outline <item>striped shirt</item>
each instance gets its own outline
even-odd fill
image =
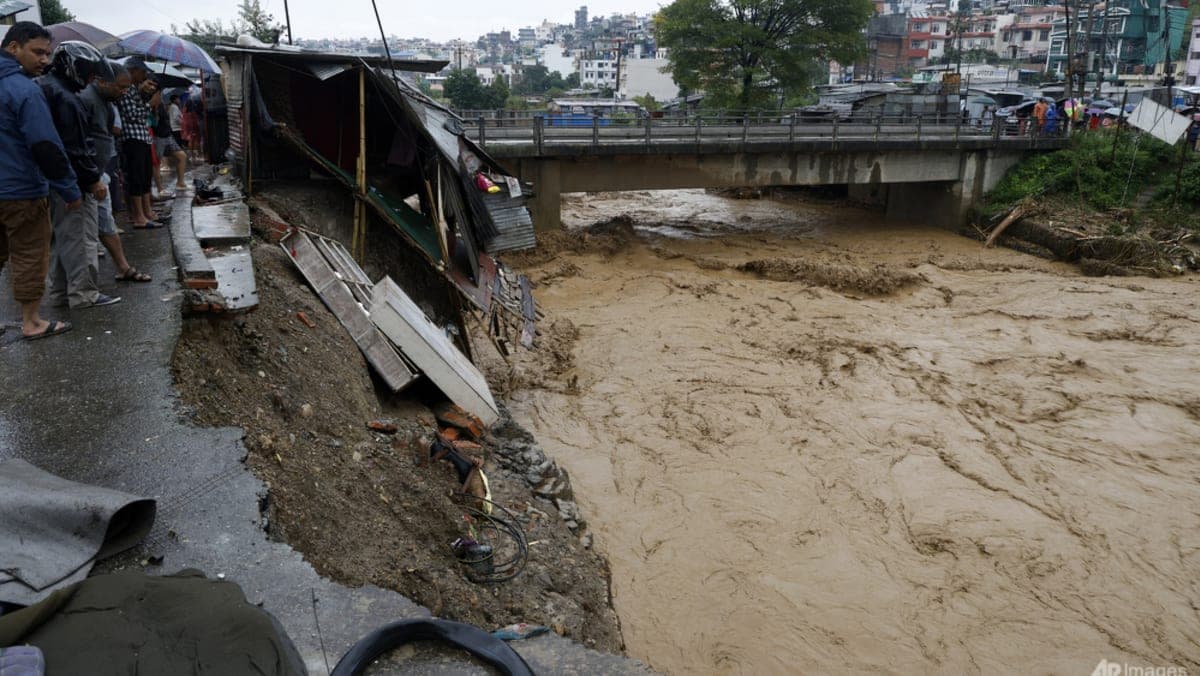
[[[115,101],[123,123],[122,130],[122,138],[126,140],[137,140],[148,144],[152,143],[148,126],[149,108],[142,98],[136,87],[130,87],[125,96]]]

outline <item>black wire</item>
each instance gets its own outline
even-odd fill
[[[528,560],[528,543],[526,534],[518,524],[517,517],[508,509],[489,499],[475,496],[465,493],[455,492],[453,497],[464,500],[478,500],[489,504],[504,513],[505,519],[468,505],[464,506],[469,515],[485,524],[479,528],[480,533],[487,530],[505,534],[515,542],[517,551],[512,558],[493,564],[493,572],[489,574],[467,573],[472,582],[494,584],[506,582],[518,576],[523,570]],[[493,553],[477,559],[459,561],[465,565],[487,561],[494,558],[495,546]]]

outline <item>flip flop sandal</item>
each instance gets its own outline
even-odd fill
[[[67,332],[72,329],[72,325],[68,322],[61,322],[52,320],[48,324],[46,329],[39,333],[31,335],[23,336],[23,340],[30,341],[38,340]]]
[[[143,283],[152,281],[152,277],[138,270],[132,265],[123,272],[115,276],[115,281],[122,282],[136,282]]]
[[[156,221],[148,221],[142,225],[132,225],[133,228],[139,230],[158,229],[164,227],[163,224]]]

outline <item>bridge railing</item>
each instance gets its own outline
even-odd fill
[[[549,115],[541,112],[511,111],[528,114],[507,116],[499,115],[464,118],[464,127],[468,136],[483,146],[535,145],[539,153],[554,146],[627,146],[690,145],[775,142],[782,143],[811,140],[832,141],[949,141],[991,139],[995,141],[1025,139],[1035,146],[1040,140],[1065,135],[1062,124],[1051,130],[1041,128],[1032,120],[1010,123],[1004,120],[974,118],[951,115],[912,116],[856,115],[846,119],[809,120],[797,115],[727,113],[723,114],[699,114],[663,117],[624,115]]]

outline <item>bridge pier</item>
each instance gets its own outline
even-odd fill
[[[535,232],[546,232],[562,228],[561,209],[562,181],[560,161],[556,159],[543,159],[536,161],[517,161],[517,175],[524,181],[532,182],[534,186],[534,195],[529,204]]]
[[[989,150],[964,153],[961,158],[960,179],[955,181],[913,183],[899,182],[887,185],[886,215],[888,219],[922,223],[947,228],[956,229],[964,225],[971,209],[983,196],[997,185],[1007,171],[1021,159],[1019,155],[998,153]]]

